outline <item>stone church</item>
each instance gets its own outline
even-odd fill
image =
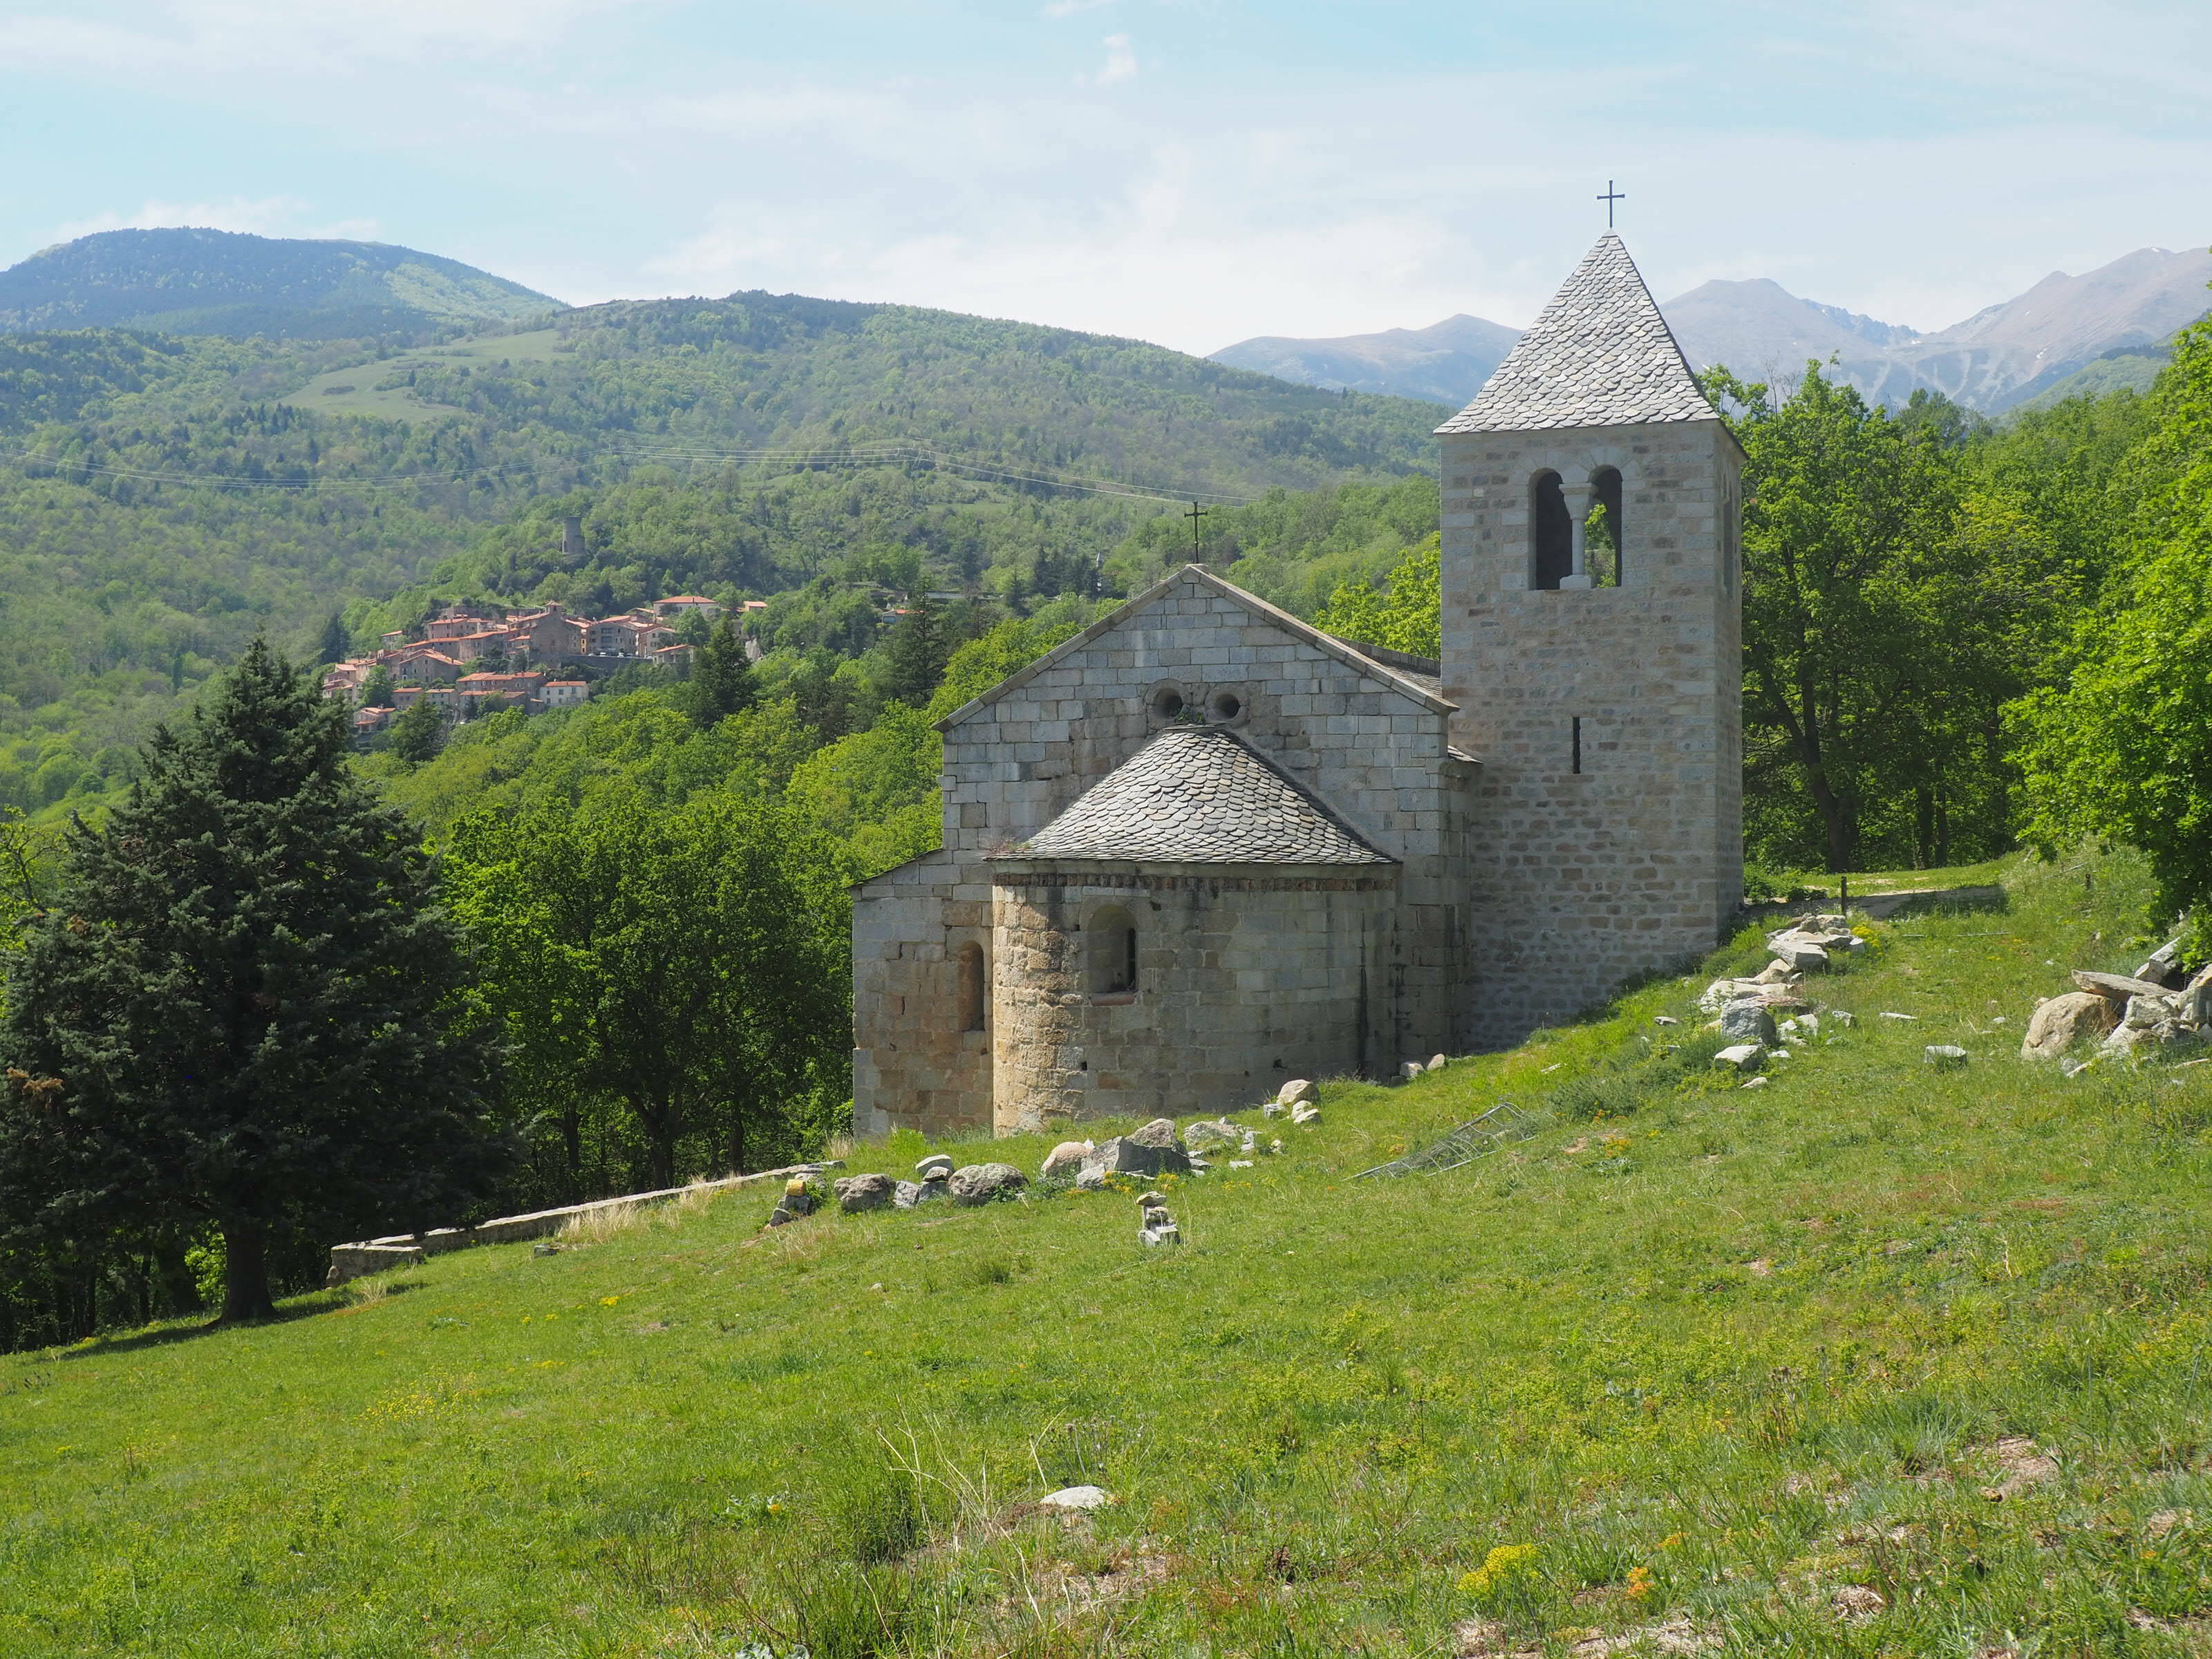
[[[854,920],[856,1128],[1016,1133],[1104,1115],[1179,1115],[1251,1106],[1292,1076],[1393,1075],[1401,1060],[1504,1046],[1588,1006],[1625,981],[1711,949],[1741,899],[1739,447],[1698,386],[1623,244],[1601,238],[1471,404],[1442,426],[1442,662],[1326,635],[1195,564],[1173,574],[944,720],[943,846],[860,886]]]

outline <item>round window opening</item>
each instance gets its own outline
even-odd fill
[[[1242,712],[1243,705],[1240,698],[1233,692],[1224,691],[1215,695],[1211,705],[1212,718],[1218,722],[1234,721]]]
[[[1173,720],[1181,716],[1186,708],[1184,700],[1179,690],[1170,687],[1163,689],[1157,693],[1153,701],[1153,712],[1162,720]]]

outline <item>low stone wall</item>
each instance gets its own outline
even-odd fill
[[[573,1219],[581,1219],[626,1208],[662,1204],[692,1192],[717,1192],[743,1186],[818,1174],[843,1165],[840,1159],[788,1167],[493,1219],[472,1228],[441,1228],[418,1234],[395,1235],[331,1247],[326,1288],[337,1286],[355,1278],[421,1263],[430,1255],[477,1245],[524,1242],[557,1234]]]

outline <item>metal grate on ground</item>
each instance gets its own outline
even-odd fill
[[[1501,1103],[1472,1121],[1458,1127],[1443,1139],[1398,1159],[1358,1173],[1352,1179],[1440,1173],[1475,1162],[1498,1151],[1504,1145],[1528,1139],[1537,1132],[1536,1122],[1511,1103]]]

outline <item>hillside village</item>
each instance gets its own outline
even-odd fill
[[[358,703],[351,720],[356,738],[373,736],[418,702],[430,703],[458,724],[478,714],[514,708],[533,713],[576,706],[588,698],[592,678],[562,676],[562,671],[584,669],[594,678],[645,665],[686,673],[696,646],[677,635],[687,620],[713,623],[723,615],[723,605],[702,595],[685,594],[659,599],[625,614],[593,619],[572,616],[558,603],[517,611],[484,602],[447,605],[418,628],[387,631],[378,651],[334,664],[321,677],[323,696]],[[743,614],[763,611],[765,601],[740,601]]]

